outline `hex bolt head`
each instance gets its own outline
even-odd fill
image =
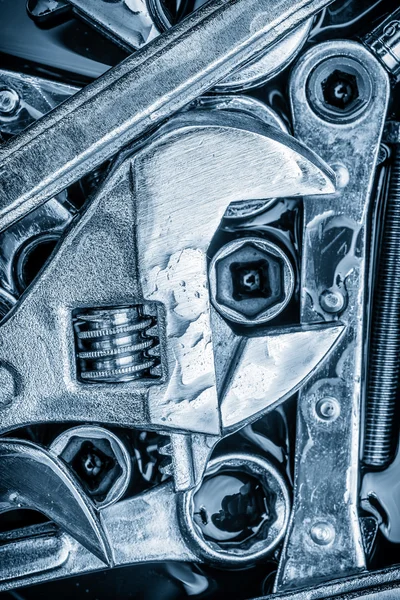
[[[339,290],[334,290],[330,289],[324,291],[320,296],[320,304],[322,309],[326,312],[330,314],[337,314],[341,312],[345,309],[346,305],[346,299],[343,293]]]
[[[326,59],[316,66],[309,78],[307,86],[307,92],[309,103],[318,115],[330,121],[337,122],[351,122],[361,114],[369,103],[372,97],[372,86],[371,79],[364,65],[350,57],[339,56]]]
[[[340,405],[336,398],[330,397],[326,397],[318,401],[316,405],[316,412],[318,417],[322,420],[328,422],[332,422],[336,420],[340,415],[341,410]]]
[[[356,76],[343,70],[336,69],[321,83],[323,96],[326,103],[338,109],[345,110],[359,98],[359,92]]]
[[[62,459],[73,471],[85,491],[97,506],[102,508],[116,502],[124,493],[128,485],[131,475],[131,459],[125,447],[117,436],[104,428],[96,426],[78,426],[62,433],[50,446],[51,452]]]
[[[334,540],[335,536],[335,531],[333,527],[329,522],[321,520],[317,522],[311,527],[310,532],[310,536],[313,542],[319,546],[327,546],[331,544]]]
[[[20,98],[17,92],[10,88],[0,88],[0,116],[12,116],[16,112],[20,105]]]
[[[233,241],[222,247],[211,262],[209,276],[211,296],[214,307],[228,320],[242,325],[251,326],[259,325],[272,319],[282,312],[290,301],[294,290],[295,278],[293,268],[289,259],[283,251],[276,245],[262,238],[250,237]]]

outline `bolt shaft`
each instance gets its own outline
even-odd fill
[[[393,162],[386,209],[379,261],[379,267],[375,291],[370,348],[369,378],[368,382],[363,464],[371,467],[384,468],[391,462],[395,424],[395,409],[399,378],[400,356],[400,145],[394,145]]]

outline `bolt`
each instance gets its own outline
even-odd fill
[[[10,88],[2,88],[0,91],[0,116],[10,116],[14,114],[17,110],[20,104],[20,98],[17,92]]]
[[[379,261],[374,293],[373,312],[369,359],[369,375],[367,387],[367,398],[363,461],[366,466],[383,469],[388,466],[392,458],[395,433],[395,411],[398,389],[400,365],[400,196],[400,145],[398,141],[394,147],[392,167],[381,239]]]
[[[345,111],[359,98],[359,93],[356,76],[341,70],[335,70],[321,83],[324,99],[327,104],[333,107]]]
[[[276,245],[262,238],[248,237],[228,243],[220,250],[213,259],[210,266],[210,287],[213,304],[222,315],[231,321],[245,325],[257,325],[267,322],[282,312],[289,302],[294,290],[294,275],[293,268],[286,254]]]
[[[346,302],[344,295],[338,290],[331,290],[325,290],[320,296],[320,304],[323,310],[328,313],[335,314],[341,312],[345,308]]]
[[[364,66],[355,59],[348,57],[332,57],[321,62],[314,70],[309,79],[307,87],[308,100],[315,111],[324,118],[338,122],[345,122],[359,114],[368,104],[372,96],[372,85],[370,76]]]
[[[93,426],[79,426],[63,432],[50,446],[50,451],[63,460],[75,474],[86,492],[98,507],[104,507],[117,501],[126,490],[131,474],[131,462],[129,454],[119,438],[104,428]]]
[[[335,420],[339,417],[341,411],[339,402],[333,397],[323,398],[324,399],[319,400],[316,406],[316,412],[319,418],[325,421],[329,421],[331,422]]]
[[[319,521],[312,526],[310,532],[310,536],[314,543],[320,546],[326,546],[332,543],[335,537],[335,532],[333,526],[329,523],[325,521]]]

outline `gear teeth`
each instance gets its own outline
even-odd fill
[[[158,448],[159,453],[164,456],[168,456],[171,457],[173,452],[173,450],[171,442],[168,440],[159,445]]]
[[[160,463],[159,468],[160,473],[164,475],[169,477],[173,477],[173,466],[172,461],[170,457],[169,457],[167,458],[166,458]]]
[[[160,455],[166,457],[159,463],[159,470],[162,475],[169,477],[173,477],[173,469],[172,456],[173,450],[172,445],[170,439],[162,441],[158,446],[158,451]]]

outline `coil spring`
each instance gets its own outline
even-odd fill
[[[363,459],[365,465],[377,468],[385,468],[390,462],[392,457],[395,421],[395,412],[398,389],[400,360],[400,196],[400,145],[395,145],[384,225],[374,301],[373,323],[371,335],[370,357]]]
[[[78,368],[80,379],[86,382],[102,382],[115,383],[159,376],[154,371],[161,361],[156,354],[156,347],[159,343],[159,339],[148,331],[156,325],[156,320],[153,316],[143,314],[143,305],[134,306],[92,309],[81,312],[75,317],[74,324],[77,352]]]

